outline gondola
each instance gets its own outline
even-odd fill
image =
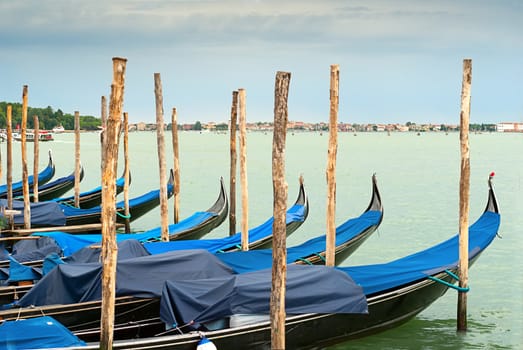
[[[203,250],[182,250],[121,261],[118,266],[123,275],[136,274],[152,280],[142,282],[147,291],[135,291],[134,296],[130,294],[131,287],[123,281],[117,283],[126,293],[117,297],[115,322],[117,326],[116,337],[126,337],[137,332],[143,335],[149,332],[154,333],[163,327],[163,323],[158,319],[160,302],[159,297],[163,283],[170,276],[174,278],[180,278],[176,271],[183,270],[183,266],[170,263],[167,271],[162,268],[167,259],[176,258],[179,254],[183,256],[189,253],[196,256],[211,254]],[[18,318],[32,317],[41,313],[53,316],[79,334],[88,339],[98,336],[95,328],[99,325],[100,309],[100,300],[88,301],[95,295],[79,297],[82,302],[72,300],[69,295],[57,302],[57,300],[36,301],[34,297],[40,298],[42,289],[50,297],[58,297],[58,292],[72,289],[58,284],[62,277],[54,278],[63,274],[63,270],[76,269],[79,264],[69,267],[61,265],[45,276],[37,285],[37,289],[34,289],[18,302],[18,306],[28,302],[32,305],[45,305],[40,307],[23,308],[0,312],[0,318],[9,319],[16,313]],[[367,210],[355,221],[360,221],[362,225],[352,225],[353,229],[361,232],[353,232],[354,237],[363,232],[367,234],[369,227],[376,227],[381,221],[382,211]],[[93,292],[100,289],[81,277],[75,279],[74,285],[80,284]],[[126,265],[141,266],[148,266],[146,276],[138,271],[130,269],[124,272]],[[229,266],[221,261],[221,257],[232,253],[216,253],[213,258],[218,266]],[[97,273],[90,269],[96,269],[101,268],[99,264],[83,265],[90,271],[86,274],[94,277]],[[264,268],[255,262],[250,270],[258,270]],[[315,252],[308,251],[303,253],[303,259],[310,256]],[[48,293],[48,286],[53,288],[57,293]],[[369,212],[374,212],[373,221],[369,217]],[[72,301],[68,305],[64,300]],[[97,285],[99,281],[92,280]],[[49,305],[57,303],[61,305]]]
[[[132,222],[144,215],[151,210],[157,207],[160,203],[160,189],[154,190],[129,200],[129,221]],[[102,206],[98,206],[88,209],[84,209],[67,206],[61,204],[62,209],[66,217],[66,225],[82,225],[86,224],[99,223],[101,219]],[[126,220],[125,213],[125,205],[123,201],[121,201],[116,204],[116,222],[124,224]],[[169,180],[167,184],[167,197],[170,198],[174,193],[174,175],[171,169]]]
[[[335,243],[335,264],[338,265],[348,258],[379,226],[383,219],[383,208],[375,174],[372,177],[372,193],[371,200],[366,210],[358,217],[348,219],[337,227],[335,232],[336,236]],[[310,239],[299,245],[287,248],[286,258],[288,263],[314,265],[321,265],[325,264],[326,249],[326,235],[322,235]],[[259,250],[246,252],[238,251],[217,255],[223,262],[230,266],[237,272],[241,273],[251,271],[254,263],[258,269],[269,268],[272,266],[272,249],[257,249]]]
[[[49,152],[49,159],[48,164],[38,175],[38,184],[43,185],[50,181],[55,174],[55,166],[52,157],[51,152]],[[11,187],[12,193],[17,193],[23,191],[23,181],[21,181],[12,183]],[[7,198],[7,193],[8,191],[7,184],[0,186],[0,199],[4,199]],[[32,190],[34,183],[33,175],[28,175],[28,181],[29,189]]]
[[[450,288],[459,289],[454,283],[457,276],[459,235],[445,241],[415,254],[382,264],[335,268],[333,272],[341,272],[351,278],[364,294],[367,304],[367,313],[302,312],[288,315],[286,319],[286,348],[305,349],[319,348],[363,337],[401,325],[428,307]],[[270,346],[271,336],[270,322],[266,319],[249,324],[230,326],[231,318],[245,309],[222,306],[221,301],[231,306],[236,306],[236,300],[227,298],[206,298],[214,293],[203,296],[200,292],[221,284],[215,284],[220,278],[204,280],[166,282],[162,299],[163,321],[173,323],[172,314],[178,326],[160,336],[137,339],[117,340],[112,345],[114,349],[194,349],[203,336],[210,340],[220,349],[244,348],[255,349],[265,349]],[[500,218],[497,201],[489,178],[489,193],[487,205],[483,213],[469,228],[469,264],[473,264],[496,237],[499,228]],[[192,291],[191,298],[194,302],[178,303],[178,309],[170,307],[177,294],[183,296],[183,291]],[[257,276],[235,275],[234,285],[239,286],[237,295],[241,293],[240,287],[246,285],[245,280],[251,281]],[[259,308],[254,307],[247,313],[266,314],[268,309],[267,296]],[[72,346],[67,349],[94,349],[99,347],[99,343],[91,343],[84,346]],[[213,330],[209,330],[209,321],[215,319],[225,321]],[[264,280],[265,292],[270,285],[269,272],[258,276]],[[205,307],[198,303],[203,300],[207,303]],[[303,290],[303,285],[298,285],[299,291]]]
[[[38,201],[46,201],[53,200],[61,196],[66,193],[74,187],[75,181],[75,171],[73,173],[67,176],[59,178],[55,180],[46,183],[38,187]],[[13,198],[18,200],[23,199],[23,191],[18,191],[13,194]],[[32,188],[29,193],[29,198],[32,203],[34,200],[34,188]],[[80,169],[80,180],[81,182],[84,176],[84,170],[82,166]]]
[[[101,206],[85,209],[77,208],[55,202],[50,201],[38,203],[31,203],[31,228],[70,226],[76,226],[100,223],[101,219],[102,210]],[[160,204],[160,190],[154,190],[137,197],[133,198],[129,200],[129,219],[131,222],[139,218]],[[117,223],[125,223],[125,205],[123,201],[121,201],[116,204]],[[167,194],[169,199],[173,195],[174,183],[174,176],[172,172],[167,185]],[[24,221],[23,213],[13,215],[14,225],[23,225]],[[13,208],[23,208],[23,202],[19,201],[13,201]]]
[[[172,229],[170,229],[170,241],[188,240],[184,243],[166,243],[163,245],[174,245],[178,247],[185,247],[180,249],[205,249],[212,252],[222,251],[223,252],[236,251],[240,249],[241,241],[241,233],[239,232],[232,236],[222,238],[201,240],[202,237],[223,222],[227,216],[228,208],[226,193],[222,178],[221,181],[222,185],[221,193],[215,204],[205,212],[195,214],[182,225],[172,225]],[[302,182],[300,184],[298,196],[294,204],[287,212],[287,221],[286,232],[287,236],[293,233],[297,228],[301,226],[307,217],[309,210],[308,199]],[[262,224],[249,230],[248,234],[249,238],[249,249],[258,249],[267,247],[272,244],[272,225],[273,219],[272,217]],[[216,216],[214,223],[202,222],[195,226],[192,222],[192,217],[196,219],[209,216]],[[195,229],[184,228],[186,227],[196,226]]]
[[[100,248],[92,248],[91,245],[101,242],[101,235],[96,234],[88,235],[72,235],[60,232],[34,234],[43,236],[36,240],[29,240],[18,242],[14,247],[12,256],[16,261],[10,261],[7,256],[0,261],[0,280],[6,281],[11,280],[11,284],[15,284],[19,281],[25,280],[25,276],[29,276],[31,281],[40,278],[43,272],[42,267],[43,260],[49,253],[55,253],[65,257],[66,262],[70,261],[79,262],[75,255],[85,255],[77,250],[88,250],[90,255],[94,256],[94,252],[99,253]],[[240,249],[241,233],[222,238],[191,240],[177,240],[169,242],[159,242],[161,231],[156,228],[145,232],[133,234],[117,234],[116,238],[119,242],[131,239],[142,242],[145,249],[151,254],[158,254],[169,251],[189,249],[204,249],[212,253],[236,251]],[[287,236],[291,235],[304,222],[308,215],[309,207],[307,198],[303,184],[301,182],[297,200],[293,206],[288,209],[286,221]],[[249,250],[263,246],[259,243],[270,241],[272,234],[272,217],[262,224],[249,230]],[[33,285],[19,285],[0,286],[0,305],[11,303],[24,295]],[[16,272],[23,274],[19,277],[10,276],[10,265],[17,264]],[[176,231],[176,225],[170,225],[168,229]],[[220,197],[226,193],[222,190],[218,201],[221,201]],[[223,180],[221,180],[221,187],[224,187]],[[20,264],[26,266],[25,270]],[[159,240],[153,243],[152,240]]]
[[[414,254],[383,264],[335,268],[332,272],[346,274],[356,285],[354,293],[361,287],[367,303],[367,313],[352,312],[344,313],[321,312],[289,314],[286,319],[286,347],[293,349],[315,349],[371,335],[403,324],[428,307],[450,288],[460,289],[456,286],[459,236],[457,235],[446,241]],[[199,303],[207,296],[197,294],[195,287],[205,290],[202,286],[206,283],[206,288],[212,288],[220,278],[205,280],[183,281],[167,283],[162,297],[165,322],[172,322],[169,310],[177,292],[192,291],[191,298],[194,302],[180,303],[173,315],[178,325],[162,335],[139,339],[117,340],[112,345],[114,349],[194,349],[203,336],[213,342],[218,349],[246,348],[251,349],[268,349],[271,341],[271,326],[267,319],[249,324],[240,325],[230,326],[233,316],[246,310],[240,306],[236,309],[224,307],[221,302],[237,307],[236,300],[227,298],[205,299],[208,307],[203,308]],[[496,237],[499,228],[500,218],[497,201],[489,178],[489,193],[487,205],[483,213],[469,228],[469,264],[473,264]],[[252,286],[256,277],[261,278],[265,294],[261,294],[264,301],[259,309],[253,308],[248,313],[267,313],[268,305],[266,293],[270,285],[270,274],[265,269],[265,273],[254,272],[259,276],[244,274],[234,276],[239,295],[243,285]],[[85,346],[72,346],[67,349],[98,349],[99,343],[89,343]],[[214,318],[222,320],[222,324],[214,323],[216,329],[209,330],[210,323],[205,321]],[[298,294],[303,291],[303,285],[297,284]],[[242,305],[249,306],[256,303],[253,299],[252,304],[245,301]],[[292,273],[286,284],[292,284]],[[190,330],[198,325],[199,329]],[[253,291],[249,289],[250,297]]]
[[[31,235],[37,239],[21,241],[14,245],[11,255],[15,260],[28,266],[41,267],[43,260],[48,253],[54,252],[63,257],[70,256],[78,250],[90,245],[97,244],[102,240],[101,234],[77,235],[57,231],[34,233]],[[168,242],[161,242],[161,228],[159,227],[147,231],[130,234],[116,234],[117,242],[129,239],[134,239],[143,243],[151,254],[155,254],[171,250],[194,249],[204,249],[213,253],[220,252],[230,252],[239,250],[241,243],[241,232],[221,238],[189,240],[175,240]],[[309,207],[303,184],[300,184],[298,197],[294,204],[287,210],[286,221],[287,237],[304,223],[308,215]],[[263,248],[272,238],[272,228],[273,218],[271,217],[260,225],[249,230],[249,250]],[[181,231],[187,232],[191,230],[201,230],[202,222],[188,220],[192,217],[199,217],[201,212],[198,212],[178,224],[171,224],[168,228],[169,233],[175,237],[177,233]],[[222,207],[212,217],[224,221],[220,217],[220,213],[227,210],[226,193],[224,187],[223,178],[220,182],[221,187],[217,203],[223,203]],[[9,266],[9,259],[0,255],[0,268],[5,268]],[[219,208],[216,204],[210,208]],[[182,229],[178,228],[181,224]]]
[[[98,186],[88,191],[82,192],[79,195],[79,208],[83,209],[87,209],[95,207],[101,205],[102,197],[102,187]],[[61,204],[75,207],[75,197],[73,194],[72,196],[56,198],[52,199],[51,201]],[[116,180],[116,195],[120,194],[124,189],[125,180],[124,176],[122,176]],[[131,182],[131,176],[129,172],[129,185]]]

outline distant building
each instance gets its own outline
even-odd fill
[[[140,122],[136,124],[136,130],[141,131],[145,131],[147,127],[147,126],[144,122]]]
[[[523,132],[523,123],[517,122],[501,122],[503,123],[498,123],[496,126],[496,130],[499,132]]]

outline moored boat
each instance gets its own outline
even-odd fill
[[[428,307],[450,288],[459,288],[454,286],[458,264],[459,235],[455,235],[448,240],[424,250],[390,262],[381,264],[346,267],[331,269],[348,275],[363,291],[367,304],[368,313],[320,312],[300,311],[286,316],[286,348],[307,349],[319,348],[370,335],[403,324]],[[261,278],[263,283],[255,283],[266,290],[270,287],[270,272],[256,276],[236,275],[231,281],[229,276],[207,279],[179,281],[175,279],[165,284],[162,299],[162,319],[171,329],[156,336],[136,339],[129,338],[112,342],[113,349],[194,349],[203,336],[209,339],[220,349],[246,348],[253,349],[267,349],[271,342],[271,324],[267,318],[241,324],[231,318],[239,313],[255,315],[268,313],[268,298],[262,295],[263,303],[238,303],[234,298],[237,293],[206,293],[214,287],[216,291],[227,286],[237,286],[238,290],[250,286],[249,279]],[[496,237],[501,221],[494,193],[489,178],[489,193],[487,205],[483,213],[469,228],[469,263],[473,264]],[[146,303],[136,304],[136,299],[127,298],[123,304],[128,303],[123,309],[116,308],[117,315],[124,310],[135,310],[137,314],[155,306]],[[80,346],[72,346],[67,349],[97,349],[101,345],[95,342]],[[12,312],[12,320],[26,310],[22,309]],[[82,332],[77,330],[76,334],[82,337],[89,334],[88,330]],[[85,304],[84,309],[93,311],[94,304]],[[146,327],[149,320],[141,319],[141,326]],[[46,309],[33,311],[36,316]],[[190,298],[182,296],[189,290]],[[136,318],[128,326],[137,323]],[[248,289],[249,296],[255,291]],[[121,332],[127,330],[122,324]],[[314,289],[307,286],[307,292]],[[298,284],[302,290],[304,284]],[[74,326],[69,329],[75,331]],[[301,266],[306,269],[311,267]]]
[[[54,127],[53,126],[52,132],[56,134],[64,133],[65,131],[64,127],[60,124],[58,125]]]
[[[154,267],[153,261],[161,261],[177,254],[184,255],[187,250],[177,250],[154,255],[149,257],[143,256],[136,258],[141,261],[140,266],[145,264],[149,265],[146,276],[141,273],[121,270],[122,276],[135,274],[142,276],[142,286],[132,292],[130,288],[125,286],[126,282],[122,281],[117,284],[126,291],[118,294],[116,323],[118,327],[116,337],[127,337],[130,333],[139,331],[143,336],[148,332],[153,334],[164,327],[159,318],[159,309],[162,278],[164,282],[172,272],[176,278],[180,278],[176,273],[182,267],[170,265],[169,272]],[[53,290],[67,291],[71,289],[65,286],[61,287],[56,283],[63,278],[57,276],[70,269],[76,270],[80,265],[74,265],[70,267],[60,265],[48,274],[36,285],[36,289],[31,290],[18,304],[22,306],[26,302],[36,305],[42,305],[32,309],[18,309],[22,318],[32,316],[37,309],[46,314],[54,316],[61,322],[88,339],[96,336],[96,328],[99,324],[100,300],[91,300],[95,295],[80,297],[81,302],[77,303],[69,296],[61,299],[57,293],[47,293],[47,284],[51,282]],[[363,234],[367,236],[369,228],[376,228],[381,221],[381,211],[369,209],[365,211],[361,216],[352,220],[360,223],[358,224],[350,225],[353,237]],[[312,248],[300,247],[301,253],[295,252],[291,253],[289,263],[303,261],[316,254],[324,254],[325,247],[318,252],[317,244],[313,244]],[[93,280],[89,283],[86,279],[80,278],[84,287],[90,290],[99,290],[98,287],[88,286],[92,283],[98,284],[100,280]],[[258,254],[252,259],[256,261],[251,264],[250,271],[263,270],[258,261]],[[216,264],[230,266],[222,262],[222,257],[235,253],[217,253],[215,257]],[[92,268],[97,269],[102,267],[98,264],[90,264],[88,275],[94,276]],[[48,295],[51,299],[37,301],[33,299],[37,294],[39,298]],[[120,262],[122,270],[126,264],[131,264],[130,259]],[[0,317],[9,318],[6,311],[0,313]],[[78,276],[71,279],[72,284],[79,280]],[[193,254],[202,254],[200,250],[193,250]],[[139,289],[145,287],[149,291],[145,293]],[[256,254],[256,250],[247,253]],[[152,288],[156,283],[156,291]],[[297,258],[300,253],[303,258]],[[86,276],[83,270],[80,274]],[[119,254],[123,250],[119,248]],[[244,264],[243,270],[247,270]],[[59,297],[59,301],[53,297]]]
[[[51,152],[49,150],[48,157],[48,163],[46,167],[39,173],[37,179],[39,185],[43,185],[50,181],[54,176],[56,171]],[[11,189],[13,193],[17,192],[22,191],[23,185],[23,181],[19,181],[11,183]],[[7,193],[8,189],[7,184],[0,186],[0,198],[7,198]],[[31,191],[34,185],[34,180],[33,175],[28,175],[28,182],[29,188]]]

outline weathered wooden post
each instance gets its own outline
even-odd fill
[[[33,172],[33,202],[38,202],[38,186],[39,188],[38,179],[38,173],[39,165],[38,167],[39,155],[39,120],[37,115],[33,116],[34,128],[34,143]]]
[[[457,326],[458,331],[467,331],[467,296],[466,289],[468,285],[468,276],[469,256],[468,252],[469,246],[469,233],[468,229],[469,223],[469,214],[470,174],[469,134],[470,107],[471,93],[472,65],[471,58],[463,60],[463,71],[461,101],[460,123],[461,169],[460,175],[459,216],[459,287],[464,289],[458,292]]]
[[[239,129],[240,133],[239,137],[240,155],[240,178],[242,190],[242,211],[241,234],[241,247],[243,251],[247,251],[249,246],[248,227],[248,192],[247,169],[246,130],[246,93],[244,89],[238,89],[239,97]]]
[[[129,184],[130,180],[129,173],[130,172],[129,165],[129,153],[128,136],[129,130],[128,117],[128,113],[124,112],[123,116],[124,116],[123,124],[124,130],[124,204],[125,226],[125,233],[131,233],[130,220],[129,197]]]
[[[161,222],[161,235],[162,241],[169,241],[168,216],[168,208],[167,204],[168,199],[167,192],[167,177],[165,154],[164,134],[163,109],[163,97],[160,73],[154,73],[155,94],[156,106],[157,139],[160,179],[160,200]]]
[[[174,167],[174,181],[175,179],[173,196],[174,198],[174,222],[175,224],[179,222],[180,187],[180,179],[179,156],[179,141],[178,136],[177,117],[177,113],[176,108],[173,108],[171,121],[172,125],[172,141],[173,145]]]
[[[110,107],[110,112],[107,124],[104,149],[105,155],[105,160],[103,164],[102,185],[102,263],[103,267],[102,280],[102,305],[101,316],[100,349],[105,350],[111,350],[113,341],[115,297],[116,271],[118,248],[116,242],[116,177],[120,129],[123,104],[126,58],[113,58],[113,81],[111,86]]]
[[[101,170],[103,173],[103,167],[104,159],[105,155],[104,148],[105,130],[107,122],[107,106],[106,97],[102,95],[101,100],[101,131],[100,135],[101,153]]]
[[[232,96],[231,116],[230,123],[230,190],[229,225],[229,236],[236,234],[236,178],[237,160],[236,139],[238,100],[238,91],[233,91]]]
[[[75,166],[74,189],[74,199],[75,207],[80,208],[80,177],[81,169],[80,171],[81,166],[80,153],[80,116],[79,111],[75,111],[74,115],[75,131]]]
[[[7,104],[7,116],[6,114],[7,120],[7,144],[6,148],[7,152],[7,173],[6,177],[7,193],[7,201],[8,209],[13,209],[12,179],[12,143],[13,139],[12,130],[12,106]]]
[[[31,214],[29,196],[28,171],[27,163],[26,144],[27,117],[28,101],[28,86],[24,84],[23,89],[23,93],[22,100],[23,98],[22,114],[21,137],[21,144],[22,166],[23,197],[24,199],[24,229],[31,229],[31,223],[30,216]]]
[[[326,266],[335,266],[335,247],[336,233],[335,222],[336,200],[336,178],[335,174],[336,166],[337,144],[337,122],[338,116],[339,86],[339,65],[331,65],[330,82],[330,112],[328,158],[326,176],[327,174],[327,222],[326,245]]]
[[[285,349],[285,320],[286,316],[285,307],[286,279],[286,261],[287,257],[286,246],[286,220],[287,184],[285,180],[285,145],[287,129],[288,113],[287,105],[290,80],[291,74],[287,72],[277,72],[275,86],[274,119],[273,148],[272,154],[273,202],[273,214],[274,218],[273,225],[273,249],[272,282],[270,304],[271,330],[271,349]]]

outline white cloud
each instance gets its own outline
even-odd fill
[[[272,98],[273,73],[278,70],[291,70],[294,108],[316,117],[325,106],[314,98],[324,95],[329,63],[340,63],[342,71],[342,87],[347,86],[351,113],[366,116],[393,110],[392,106],[396,101],[398,113],[419,113],[427,104],[415,105],[410,97],[419,95],[420,85],[426,82],[424,96],[433,96],[430,107],[436,115],[444,115],[454,107],[456,90],[460,88],[460,60],[469,56],[479,63],[475,71],[500,72],[490,75],[486,86],[498,86],[511,68],[521,66],[518,59],[523,52],[521,36],[522,6],[519,1],[441,1],[435,2],[403,0],[393,2],[384,0],[358,1],[333,0],[275,1],[228,0],[224,1],[112,0],[106,1],[52,0],[0,1],[0,40],[3,54],[0,58],[0,67],[9,67],[9,74],[2,73],[2,78],[23,79],[28,76],[35,80],[32,87],[51,90],[40,105],[57,105],[69,110],[63,103],[71,100],[74,90],[64,91],[64,98],[51,91],[60,91],[73,77],[93,112],[101,89],[107,90],[106,72],[110,77],[110,56],[128,57],[129,98],[126,103],[133,115],[148,113],[140,96],[149,96],[153,71],[161,71],[165,79],[165,100],[192,106],[187,114],[212,113],[214,101],[225,96],[224,111],[228,109],[230,91],[241,85],[249,89],[251,107],[269,104]],[[210,106],[195,101],[190,89],[205,89]],[[251,115],[264,116],[269,108],[250,110]],[[493,96],[502,90],[489,91],[475,85],[475,90]],[[476,96],[474,100],[477,105],[488,100]],[[374,94],[385,103],[373,104]],[[1,86],[0,94],[5,96],[8,88]],[[518,88],[512,88],[511,93],[517,96]],[[83,105],[71,109],[85,110]],[[59,100],[47,102],[50,97]]]

